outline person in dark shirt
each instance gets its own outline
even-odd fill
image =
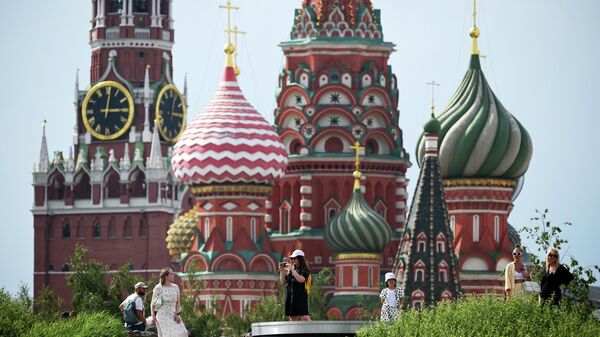
[[[310,286],[310,273],[304,257],[304,252],[301,250],[295,250],[290,257],[292,264],[285,262],[280,263],[279,267],[280,273],[280,280],[286,287],[285,315],[290,317],[290,320],[303,320],[310,321],[308,309],[308,294]]]
[[[546,266],[541,279],[541,285],[540,300],[543,302],[547,302],[550,298],[553,304],[558,305],[562,297],[560,286],[563,285],[567,285],[572,281],[574,277],[565,266],[560,264],[559,251],[555,248],[551,248],[548,252],[546,258]]]

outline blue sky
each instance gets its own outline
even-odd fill
[[[558,223],[568,221],[574,223],[564,235],[571,242],[562,252],[577,257],[583,265],[600,264],[597,254],[598,233],[596,212],[600,206],[600,183],[596,174],[600,144],[596,134],[600,119],[596,102],[600,91],[600,19],[600,2],[593,0],[506,0],[502,1],[479,1],[480,50],[485,56],[482,67],[492,88],[502,103],[525,127],[532,136],[534,152],[522,191],[508,220],[517,228],[529,224],[537,209],[550,208],[552,221]],[[68,154],[75,115],[72,103],[75,72],[79,68],[81,89],[89,85],[90,48],[88,44],[88,32],[91,9],[90,1],[73,0],[61,2],[30,0],[9,2],[3,6],[5,15],[0,22],[2,81],[0,85],[1,116],[0,175],[4,187],[0,199],[1,229],[0,246],[0,286],[14,292],[20,282],[32,283],[33,261],[33,228],[30,210],[33,200],[31,169],[39,154],[42,120],[48,119],[48,142],[50,151],[61,150]],[[470,50],[471,0],[440,1],[374,0],[374,7],[382,10],[382,21],[385,40],[395,43],[397,51],[391,56],[390,62],[398,78],[400,119],[406,149],[414,156],[415,143],[429,110],[431,90],[426,83],[432,80],[441,83],[436,100],[439,107],[444,106],[458,85],[467,68]],[[249,34],[239,40],[241,74],[239,81],[246,96],[264,116],[273,121],[274,95],[278,74],[285,61],[277,44],[289,38],[295,8],[300,6],[301,0],[236,0],[241,10],[233,15],[236,24]],[[175,0],[174,5],[175,30],[174,80],[182,89],[184,74],[188,73],[190,116],[200,111],[212,95],[221,76],[224,57],[226,14],[217,6],[226,1],[206,0]],[[409,192],[413,191],[419,169],[415,163],[409,171]]]

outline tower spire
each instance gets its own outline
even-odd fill
[[[159,126],[160,128],[161,121],[161,117],[159,114],[154,121],[154,129],[152,135],[152,139],[150,151],[150,155],[148,160],[147,167],[153,169],[164,169],[165,165],[162,157],[162,153],[160,145],[160,141],[158,131]]]
[[[235,52],[236,48],[231,42],[231,34],[233,31],[231,28],[231,10],[239,10],[240,7],[232,6],[230,0],[228,0],[226,5],[220,5],[219,7],[227,10],[227,30],[226,30],[228,38],[228,43],[225,48],[226,58],[226,67],[233,67],[232,54],[236,53]]]
[[[436,82],[434,81],[436,80],[432,80],[432,81],[427,83],[428,86],[429,84],[432,88],[432,92],[431,107],[431,114],[432,118],[434,116],[435,108],[435,91],[434,91],[436,86],[440,86],[440,84]]]
[[[472,54],[475,55],[479,55],[480,53],[479,49],[478,48],[478,40],[477,40],[480,35],[480,32],[478,27],[477,26],[477,0],[473,0],[474,5],[473,8],[473,26],[470,31],[469,35],[471,36],[472,40]]]
[[[142,142],[149,142],[151,139],[149,119],[149,108],[151,100],[150,93],[150,86],[149,73],[150,65],[146,65],[144,81],[144,92],[143,90],[144,95],[143,99],[144,107],[144,128],[142,134]]]
[[[355,170],[353,174],[354,179],[355,177],[354,189],[360,189],[360,180],[362,176],[362,175],[360,171],[360,151],[365,149],[365,147],[359,145],[361,144],[357,141],[354,146],[350,147],[355,150]]]
[[[49,158],[48,149],[45,130],[46,130],[47,121],[45,119],[42,124],[42,139],[40,151],[38,168],[38,172],[47,172],[49,165]]]

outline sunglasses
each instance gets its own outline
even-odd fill
[[[558,255],[554,254],[548,254],[549,257],[558,257]]]
[[[291,257],[290,259],[292,260],[296,260],[299,258],[295,257]]]
[[[513,252],[512,255],[515,256],[520,256],[523,254],[520,252]]]

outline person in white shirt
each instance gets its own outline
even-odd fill
[[[383,321],[390,322],[396,319],[400,316],[400,308],[403,304],[404,298],[404,291],[401,287],[396,287],[396,277],[394,273],[389,272],[385,274],[385,281],[386,287],[382,291],[380,295],[382,306],[380,318],[382,322]]]
[[[139,282],[135,284],[135,292],[127,297],[119,306],[121,312],[125,314],[124,312],[128,303],[131,301],[134,301],[135,309],[135,313],[138,319],[138,321],[134,323],[132,322],[125,322],[127,329],[131,331],[146,331],[146,320],[144,314],[143,298],[144,298],[147,287],[143,282]]]

